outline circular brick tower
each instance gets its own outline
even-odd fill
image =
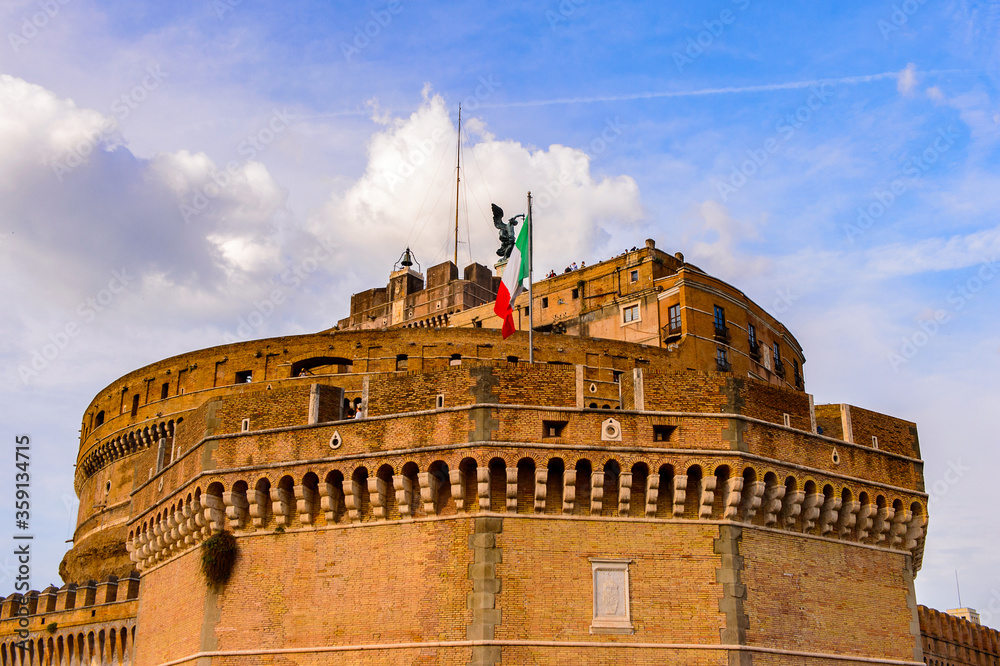
[[[82,506],[74,545],[64,561],[64,576],[79,583],[36,595],[34,613],[57,628],[37,635],[36,648],[69,664],[98,657],[109,663],[164,664],[366,663],[391,664],[531,664],[600,663],[769,664],[922,663],[912,581],[922,554],[927,500],[914,424],[848,405],[814,405],[810,395],[794,387],[696,367],[673,349],[575,336],[535,334],[534,364],[527,364],[527,334],[502,340],[492,329],[420,329],[324,333],[237,343],[173,357],[132,372],[101,391],[87,410],[75,479]],[[202,543],[221,529],[234,534],[238,555],[228,583],[209,585],[201,571]],[[4,600],[5,619],[30,599]]]

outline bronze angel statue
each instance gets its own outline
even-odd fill
[[[511,253],[515,244],[516,238],[515,228],[520,221],[524,219],[524,215],[518,215],[509,219],[507,224],[503,222],[504,211],[496,204],[492,204],[493,220],[494,226],[499,230],[501,246],[496,253],[503,260],[507,260]]]

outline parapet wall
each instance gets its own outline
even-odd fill
[[[919,606],[920,627],[924,656],[927,664],[954,666],[976,666],[982,664],[994,664],[1000,662],[1000,631],[923,606]]]
[[[78,585],[73,583],[24,594],[14,594],[0,600],[0,662],[7,664],[16,663],[37,664],[97,663],[115,665],[131,662],[134,641],[140,582],[138,573],[133,573],[124,578],[111,577]]]

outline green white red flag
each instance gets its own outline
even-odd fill
[[[494,309],[495,314],[503,320],[502,335],[504,340],[516,331],[513,316],[513,305],[515,300],[524,289],[524,280],[529,277],[529,238],[530,212],[517,235],[515,243],[504,270]]]

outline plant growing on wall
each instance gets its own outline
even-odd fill
[[[202,550],[202,570],[209,584],[215,586],[222,586],[228,581],[238,554],[236,540],[232,533],[225,531],[219,531],[203,543]]]

